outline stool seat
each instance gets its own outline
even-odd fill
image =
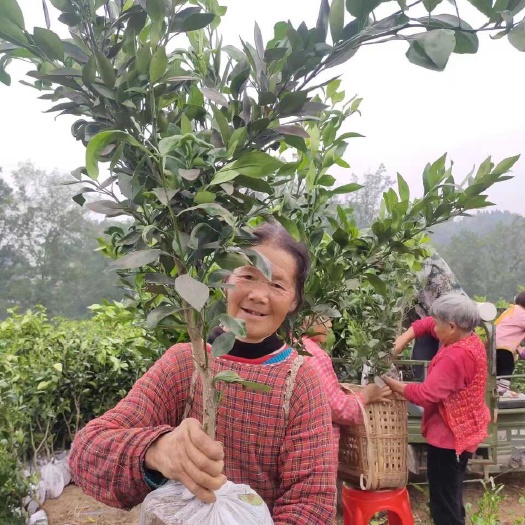
[[[414,520],[410,505],[409,495],[406,487],[399,489],[371,491],[365,491],[354,488],[344,483],[342,491],[342,497],[344,525],[368,525],[373,516],[378,512],[386,511],[388,515],[388,521],[389,525],[414,525]]]

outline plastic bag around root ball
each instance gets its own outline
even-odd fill
[[[140,525],[273,525],[273,521],[267,506],[259,495],[247,485],[241,484],[235,484],[229,481],[215,493],[217,500],[212,504],[206,504],[195,498],[181,483],[170,481],[161,487],[148,494],[141,506]]]

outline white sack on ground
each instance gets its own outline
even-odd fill
[[[233,483],[229,481],[216,492],[217,501],[212,504],[206,504],[195,498],[181,483],[171,481],[147,495],[142,505],[139,525],[152,525],[160,519],[166,525],[273,525],[273,521],[267,506],[259,495],[247,485]]]
[[[52,463],[48,463],[42,467],[41,472],[41,480],[44,482],[46,491],[46,499],[53,499],[57,498],[61,495],[63,491],[65,486],[64,479],[61,469]]]

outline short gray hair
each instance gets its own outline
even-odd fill
[[[467,331],[472,331],[481,322],[477,304],[469,298],[463,295],[454,293],[455,294],[447,294],[440,297],[432,304],[430,314],[432,316],[443,322],[453,322],[461,329]]]

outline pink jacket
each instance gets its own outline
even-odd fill
[[[513,352],[517,351],[519,345],[525,338],[525,308],[518,305],[511,305],[496,321],[496,345],[498,349],[504,349]]]
[[[331,410],[333,427],[335,461],[338,462],[338,453],[340,432],[339,425],[352,425],[359,424],[362,420],[362,414],[357,401],[353,395],[346,393],[340,386],[330,358],[326,351],[308,337],[304,337],[302,341],[307,352],[312,355],[309,359],[312,366],[320,377],[323,388],[328,398]],[[364,406],[364,400],[361,394],[357,394]]]

